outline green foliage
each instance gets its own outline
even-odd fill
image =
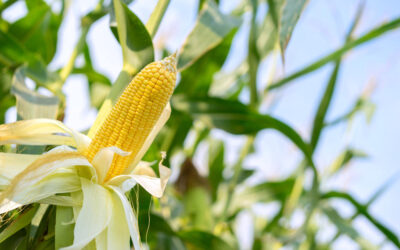
[[[304,0],[264,1],[242,0],[231,13],[222,13],[217,0],[199,1],[196,19],[184,42],[176,45],[179,54],[178,69],[180,73],[179,82],[171,100],[172,112],[170,119],[148,151],[144,159],[148,161],[158,160],[160,151],[167,151],[165,165],[173,167],[179,176],[174,183],[169,183],[166,193],[160,200],[151,197],[143,188],[135,187],[129,192],[130,201],[138,216],[141,239],[152,249],[239,249],[238,239],[234,232],[238,214],[250,210],[256,204],[278,204],[278,211],[266,221],[254,214],[255,221],[253,249],[275,249],[282,247],[305,249],[330,249],[340,236],[346,235],[362,249],[374,249],[378,248],[362,235],[352,221],[361,215],[383,235],[385,241],[400,248],[399,238],[393,231],[372,215],[368,208],[387,187],[382,187],[365,205],[344,191],[326,190],[324,184],[351,162],[368,156],[362,151],[346,144],[325,174],[317,168],[313,159],[323,133],[340,123],[349,123],[355,115],[364,112],[368,120],[372,117],[375,107],[368,94],[361,94],[349,111],[329,122],[327,118],[346,53],[400,27],[400,18],[393,19],[353,39],[353,34],[362,14],[363,5],[359,9],[341,47],[331,53],[261,89],[258,78],[261,63],[275,50],[280,52],[282,59],[297,23],[306,7],[315,3]],[[114,0],[107,6],[103,1],[81,18],[81,34],[67,64],[59,70],[51,71],[49,66],[58,50],[59,33],[69,1],[55,1],[63,7],[56,13],[50,3],[40,0],[26,1],[27,13],[12,24],[0,17],[0,123],[4,123],[6,110],[16,105],[20,119],[27,119],[20,112],[26,112],[20,100],[41,107],[28,115],[30,119],[42,117],[43,106],[57,106],[58,115],[51,113],[51,117],[62,120],[66,104],[62,86],[69,76],[77,74],[86,76],[91,105],[99,110],[106,99],[115,102],[132,77],[155,58],[154,38],[171,1],[159,0],[146,24],[129,8],[130,1]],[[73,208],[35,204],[3,215],[0,230],[0,249],[57,249],[73,242]],[[280,91],[282,87],[327,65],[332,63],[333,69],[324,89],[315,112],[309,139],[302,136],[294,127],[260,108],[263,100],[271,98],[270,91]],[[267,129],[276,132],[287,139],[303,157],[297,168],[283,179],[265,180],[256,184],[249,180],[257,174],[257,170],[244,168],[244,162],[253,151],[259,132]],[[87,36],[93,24],[108,14],[110,18],[110,29],[119,43],[122,51],[123,66],[117,79],[114,83],[95,67]],[[225,71],[224,66],[232,50],[232,45],[242,26],[249,24],[245,50],[248,56],[231,72]],[[228,164],[226,142],[212,138],[215,130],[247,138],[235,161]],[[326,218],[338,234],[326,241],[319,240],[318,233],[322,226],[317,222],[320,217]],[[345,217],[333,206],[333,200],[344,200],[356,211],[352,217]],[[199,173],[195,157],[205,145],[208,150],[201,162],[206,168],[206,177]],[[303,213],[305,218],[300,226],[294,228],[289,223],[297,212]],[[268,4],[268,11],[262,18],[257,17],[260,4]],[[0,3],[0,14],[17,1],[10,0]],[[39,87],[49,90],[54,96],[46,97],[37,93]],[[36,90],[29,90],[25,83],[28,77],[36,83]],[[34,153],[34,148],[29,147],[23,153]],[[247,103],[238,97],[249,95]],[[164,54],[174,53],[161,46]],[[75,63],[80,55],[84,64]],[[247,14],[251,23],[244,22]],[[12,150],[4,147],[3,151]],[[174,157],[181,160],[172,161]]]

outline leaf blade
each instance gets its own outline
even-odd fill
[[[295,79],[312,72],[320,68],[328,63],[337,59],[352,49],[367,42],[379,37],[387,32],[400,27],[400,18],[397,18],[376,28],[371,30],[362,36],[345,44],[345,45],[333,52],[314,62],[300,70],[297,71],[284,78],[279,80],[268,87],[265,91],[269,91],[283,86]]]
[[[234,28],[239,26],[240,21],[235,17],[222,14],[218,9],[218,6],[213,1],[209,1],[199,16],[193,29],[186,39],[186,40],[180,50],[177,68],[181,71],[189,66],[206,52],[213,48],[222,41],[223,38]]]

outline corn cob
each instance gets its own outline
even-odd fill
[[[108,116],[95,135],[85,154],[89,161],[91,162],[100,149],[107,147],[114,146],[131,153],[127,156],[115,155],[112,163],[107,173],[104,181],[122,173],[131,163],[145,141],[161,114],[172,94],[176,80],[176,56],[174,54],[160,61],[150,63],[137,74],[126,88],[120,97]]]

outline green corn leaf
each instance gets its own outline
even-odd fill
[[[328,199],[337,198],[345,200],[349,202],[354,206],[358,213],[362,215],[376,227],[380,232],[386,236],[388,240],[394,244],[395,246],[400,247],[400,241],[396,234],[376,219],[370,214],[365,206],[360,203],[349,194],[343,192],[335,191],[331,191],[326,193],[321,196],[321,199]]]
[[[191,117],[185,114],[181,114],[177,112],[172,111],[172,115],[176,118],[174,119],[170,119],[167,123],[166,129],[162,130],[165,132],[164,136],[160,136],[159,140],[162,138],[161,146],[161,150],[166,151],[167,155],[167,163],[170,156],[177,151],[183,148],[184,142],[192,126],[192,121]]]
[[[74,218],[73,213],[73,209],[70,207],[57,206],[56,209],[55,235],[55,248],[57,249],[71,245],[72,245],[73,241],[73,236],[74,224],[73,222]]]
[[[349,111],[342,115],[337,118],[336,118],[331,121],[327,122],[325,126],[333,126],[339,124],[339,123],[348,121],[353,119],[355,115],[359,113],[359,112],[363,112],[366,116],[367,122],[370,122],[373,116],[376,109],[376,105],[367,97],[361,96],[354,104],[352,108]]]
[[[4,124],[5,122],[5,114],[10,107],[15,105],[15,100],[14,96],[10,93],[10,90],[12,82],[12,72],[5,68],[1,68],[3,69],[0,69],[0,117],[0,124]]]
[[[55,54],[56,50],[59,26],[61,25],[62,15],[53,13],[51,7],[47,5],[44,1],[36,1],[36,4],[28,4],[29,8],[28,14],[10,25],[8,33],[16,38],[32,53],[34,53],[40,56],[46,64],[51,61]],[[46,42],[46,46],[43,46],[44,39]]]
[[[39,206],[37,204],[28,208],[18,215],[18,217],[12,221],[12,223],[5,228],[0,234],[0,243],[4,242],[5,240],[26,226],[30,224],[32,219],[35,215],[36,211],[37,211]]]
[[[27,248],[28,238],[27,236],[26,238],[26,234],[25,230],[21,230],[16,233],[15,233],[6,240],[4,242],[0,243],[0,249],[9,249],[24,250]]]
[[[280,23],[279,28],[280,28],[279,33],[279,42],[282,54],[283,55],[289,42],[295,26],[304,8],[308,1],[306,0],[286,0],[286,2],[283,7]]]
[[[298,133],[289,126],[281,121],[268,115],[263,115],[251,110],[245,105],[237,101],[226,100],[218,98],[213,98],[209,97],[205,98],[189,98],[182,95],[176,95],[171,100],[173,108],[191,115],[193,118],[202,120],[207,125],[212,128],[219,128],[233,134],[253,134],[265,129],[274,129],[282,133],[289,139],[311,160],[309,149]]]
[[[212,230],[213,226],[213,221],[212,214],[210,208],[212,202],[209,193],[206,189],[201,186],[195,186],[189,188],[185,194],[183,198],[183,202],[185,210],[184,216],[190,221],[190,226],[197,229],[207,231]],[[201,181],[193,178],[193,182]]]
[[[193,29],[186,39],[186,40],[180,50],[177,68],[181,71],[191,65],[205,53],[219,44],[232,30],[240,25],[240,20],[232,16],[222,14],[218,9],[218,6],[212,1],[208,1],[206,5],[200,14]]]
[[[225,241],[217,236],[207,232],[195,230],[190,230],[192,231],[184,231],[178,232],[179,237],[184,241],[189,249],[198,250],[206,249],[213,250],[227,250],[232,249],[232,246],[228,245]]]
[[[36,8],[41,7],[48,6],[45,1],[41,0],[25,0],[26,6],[29,12],[30,11],[31,11],[35,9]]]
[[[25,62],[31,62],[39,59],[35,55],[31,54],[24,46],[13,37],[7,33],[5,33],[0,29],[0,42],[1,46],[0,55],[0,64],[9,67],[15,67]]]
[[[242,169],[239,175],[237,183],[239,184],[245,181],[255,173],[257,171],[254,169]]]
[[[149,216],[151,208],[152,200],[151,194],[150,196],[148,192],[146,192],[142,187],[138,186],[130,190],[130,198],[132,206],[137,212],[138,221],[140,234],[142,239],[145,239],[146,235],[148,232],[149,225],[150,223],[150,228],[153,221],[151,221]]]
[[[86,68],[76,68],[71,72],[74,74],[83,74],[86,76],[89,86],[90,102],[93,107],[99,108],[104,101],[108,96],[112,85],[110,79],[109,81],[108,77],[98,72],[93,69],[91,69],[84,67]]]
[[[278,38],[278,28],[275,26],[273,18],[272,10],[270,10],[268,14],[264,20],[263,20],[262,24],[258,25],[257,34],[257,42],[256,40],[257,49],[260,55],[260,58],[263,59],[273,50],[277,42]],[[284,2],[279,1],[279,2],[274,6],[279,5]]]
[[[224,143],[221,141],[211,141],[209,144],[209,160],[208,164],[209,168],[209,172],[208,179],[211,185],[212,192],[212,196],[214,201],[217,199],[217,192],[219,185],[223,180],[224,160],[224,154],[225,150],[224,147]]]
[[[34,231],[35,235],[32,242],[31,241],[32,248],[40,248],[37,246],[40,246],[44,238],[49,234],[51,234],[50,230],[52,219],[56,216],[55,211],[55,206],[49,206],[45,209],[45,213],[43,214],[39,224],[35,229],[36,230],[31,230],[31,232]],[[40,212],[41,208],[40,207],[38,213]]]
[[[10,1],[6,1],[4,2],[2,1],[0,5],[0,14],[9,7],[11,6],[19,0],[8,0]]]
[[[151,231],[155,233],[158,232],[162,232],[168,235],[170,235],[172,236],[176,234],[169,224],[164,218],[159,215],[152,213],[150,215],[150,219],[151,223],[150,225]]]
[[[111,30],[116,37],[122,47],[123,59],[123,67],[117,79],[110,90],[107,100],[109,100],[114,104],[134,75],[138,72],[146,65],[154,60],[154,52],[152,40],[145,26],[135,14],[131,12],[125,3],[127,1],[115,0],[110,12],[110,26]]]
[[[336,63],[323,96],[318,107],[318,109],[315,115],[314,119],[310,144],[312,151],[314,151],[316,147],[320,137],[322,130],[323,130],[325,117],[332,99],[336,84],[337,80],[337,78],[340,66],[340,61],[336,62]]]
[[[256,45],[257,37],[257,28],[258,26],[256,21],[257,9],[257,0],[251,1],[252,5],[252,13],[250,27],[250,31],[248,41],[248,54],[247,58],[248,66],[248,73],[249,79],[248,84],[250,92],[250,104],[252,107],[256,107],[258,102],[257,77],[260,61],[261,60],[259,52]]]
[[[264,203],[278,200],[282,201],[288,198],[295,182],[295,179],[291,178],[280,181],[270,181],[266,182],[247,188],[238,194],[234,199],[234,207],[238,207],[240,208],[250,206],[256,202],[262,202]]]
[[[284,60],[284,51],[285,51],[298,20],[308,1],[306,0],[285,0],[281,1],[273,0],[267,0],[268,4],[268,14],[264,20],[262,25],[260,26],[260,30],[258,36],[258,41],[257,43],[260,50],[260,54],[263,59],[274,47],[277,42],[281,50],[282,58]]]
[[[281,12],[281,8],[285,1],[269,0],[267,0],[268,6],[268,15],[270,15],[271,19],[272,22],[276,30],[279,30],[279,23]]]
[[[333,96],[337,82],[337,80],[342,58],[340,57],[335,63],[334,68],[327,85],[323,96],[320,101],[314,120],[313,125],[311,138],[310,142],[311,150],[314,151],[316,147],[320,137],[322,131],[325,125],[325,118],[333,97]],[[358,9],[356,13],[355,17],[345,38],[346,43],[347,42],[351,41],[354,32],[361,18],[365,5],[361,4]]]
[[[342,169],[347,165],[353,160],[356,159],[361,159],[366,158],[369,156],[367,154],[359,150],[357,150],[350,148],[348,148],[338,156],[328,170],[328,175],[332,175],[336,173]]]
[[[2,47],[0,51],[0,64],[10,68],[14,68],[25,63],[26,64],[20,67],[23,69],[25,75],[35,81],[38,85],[46,88],[54,93],[57,93],[61,98],[62,94],[56,92],[60,91],[62,86],[59,81],[59,77],[57,73],[47,71],[45,64],[42,59],[35,54],[26,49],[21,43],[8,34],[4,33],[0,30],[0,43]]]
[[[367,208],[369,206],[377,200],[388,188],[394,184],[394,182],[398,180],[400,176],[400,172],[396,172],[398,173],[392,176],[379,187],[366,204]]]
[[[228,99],[232,99],[229,97],[233,97],[233,99],[237,99],[237,92],[241,92],[243,86],[242,82],[247,82],[247,78],[248,66],[247,61],[244,61],[237,67],[233,70],[229,72],[225,72],[221,71],[215,74],[211,87],[210,85],[209,95],[215,97],[224,97]]]
[[[151,249],[180,250],[184,250],[186,249],[183,244],[181,240],[177,236],[175,232],[169,224],[169,223],[166,219],[159,215],[154,213],[150,213],[145,216],[149,218],[150,224],[148,230],[147,241]]]
[[[106,76],[99,72],[94,69],[90,52],[89,48],[87,43],[85,43],[82,51],[85,61],[85,66],[78,68],[74,68],[72,71],[73,74],[83,74],[86,76],[89,86],[89,91],[91,104],[93,107],[100,108],[101,105],[107,97],[110,92],[111,87],[112,83]]]
[[[268,87],[266,91],[278,88],[284,85],[297,78],[312,72],[320,68],[330,62],[337,60],[347,52],[354,48],[374,39],[379,37],[387,32],[395,29],[400,27],[400,18],[397,18],[380,26],[376,28],[371,30],[357,39],[347,42],[344,46],[311,64],[298,71],[297,71],[282,79],[274,83]]]
[[[154,51],[151,37],[143,23],[140,20],[121,0],[114,0],[114,6],[116,22],[109,25],[114,28],[117,23],[118,38],[122,48],[124,69],[131,74],[135,74],[146,65],[154,60]]]
[[[181,72],[181,79],[174,93],[191,93],[197,96],[207,95],[209,91],[215,75],[220,70],[226,59],[230,50],[232,42],[238,28],[234,28],[222,39],[218,45],[202,55],[200,58]],[[199,72],[203,72],[200,75]]]
[[[329,219],[336,227],[340,233],[348,236],[353,240],[359,244],[361,248],[366,250],[369,249],[379,249],[366,239],[362,237],[361,236],[355,228],[347,221],[343,218],[341,216],[336,210],[330,207],[324,207],[322,210],[324,213]]]

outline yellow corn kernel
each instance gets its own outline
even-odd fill
[[[107,147],[114,146],[131,153],[127,156],[115,155],[109,170],[105,178],[106,181],[113,177],[122,173],[130,164],[144,143],[161,114],[172,94],[176,80],[176,56],[174,54],[160,61],[150,63],[137,74],[126,88],[120,97],[108,116],[95,135],[85,154],[89,161],[92,161],[94,157],[101,149]]]

